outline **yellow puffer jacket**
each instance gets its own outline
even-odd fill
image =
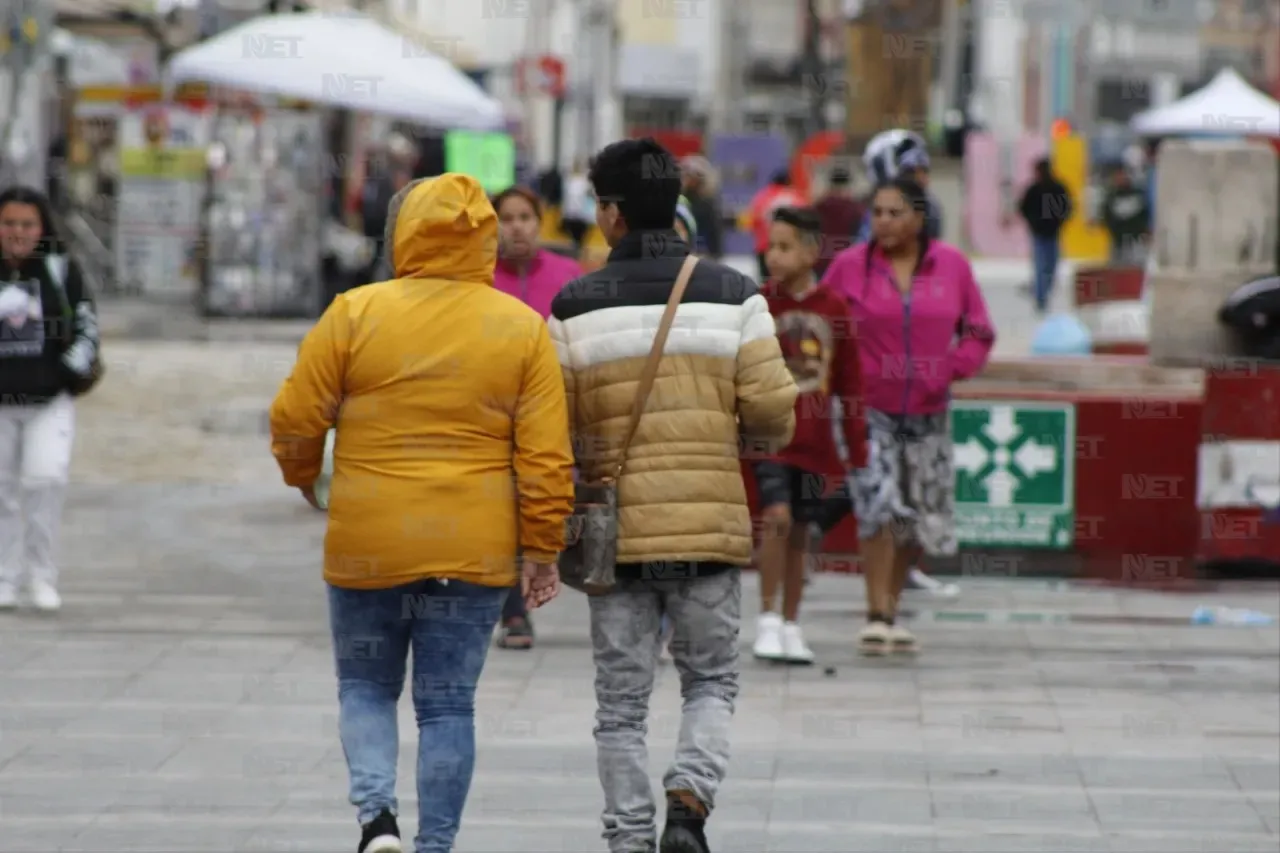
[[[288,485],[302,487],[314,483],[321,468],[325,432],[336,423],[335,464],[325,548],[324,580],[336,586],[357,589],[384,589],[434,576],[493,586],[514,584],[518,550],[533,560],[550,561],[563,549],[564,522],[573,506],[572,458],[562,373],[545,323],[533,309],[492,287],[497,245],[497,216],[477,181],[450,173],[405,187],[391,205],[395,230],[390,257],[397,279],[352,289],[335,300],[300,346],[298,361],[271,408],[272,449]]]

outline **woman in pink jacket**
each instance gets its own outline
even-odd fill
[[[549,317],[551,302],[567,282],[583,274],[578,262],[539,247],[542,211],[538,197],[525,187],[511,187],[493,197],[493,205],[499,217],[499,257],[495,271],[495,288],[521,299],[544,318]]]
[[[945,557],[957,553],[957,540],[953,521],[954,479],[948,412],[952,383],[976,375],[986,363],[996,338],[985,303],[967,258],[955,247],[928,237],[923,227],[928,196],[918,184],[902,178],[880,184],[872,196],[872,239],[836,256],[823,280],[850,301],[858,337],[868,429],[868,466],[856,475],[854,493],[868,603],[868,622],[858,640],[864,654],[917,651],[914,635],[896,622],[898,602],[910,566],[921,553]]]
[[[494,282],[496,288],[518,298],[535,310],[545,319],[550,313],[551,302],[565,284],[583,273],[575,261],[539,247],[542,208],[537,196],[525,187],[511,187],[496,195],[491,202],[499,217],[499,250]],[[520,591],[517,586],[508,596],[503,611],[498,647],[510,649],[530,649],[534,641],[533,629]]]

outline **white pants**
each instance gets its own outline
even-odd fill
[[[54,546],[63,508],[73,445],[75,413],[73,398],[64,394],[41,406],[0,406],[0,581],[17,585],[27,578],[57,584],[57,571],[54,559]]]

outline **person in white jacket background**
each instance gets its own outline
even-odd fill
[[[98,376],[98,327],[94,303],[77,266],[66,258],[54,230],[48,202],[42,192],[17,186],[0,193],[0,610],[16,607],[24,591],[38,610],[55,611],[61,606],[54,550],[68,481],[75,422],[73,397],[90,389]]]

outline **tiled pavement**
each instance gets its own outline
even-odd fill
[[[1259,853],[1280,848],[1280,629],[1152,627],[1150,617],[1187,615],[1202,599],[986,581],[967,584],[964,609],[1044,610],[1135,618],[1104,625],[967,625],[932,621],[936,602],[920,601],[919,631],[926,651],[916,663],[857,660],[850,639],[861,598],[855,578],[823,576],[811,588],[808,621],[821,666],[790,670],[745,663],[732,766],[712,835],[717,853],[925,853]],[[353,814],[345,802],[329,649],[316,561],[323,520],[274,485],[167,485],[77,486],[69,509],[64,612],[54,620],[22,614],[0,617],[0,851],[279,851],[341,853],[354,849]],[[591,731],[593,703],[584,601],[568,593],[538,617],[541,646],[531,654],[493,652],[478,707],[479,765],[458,853],[602,851]],[[668,671],[655,695],[651,731],[655,785],[672,746],[678,717],[678,685]],[[1278,611],[1275,588],[1212,595],[1211,599]],[[411,741],[402,752],[404,808],[413,813]],[[401,713],[402,732],[413,733],[407,697]]]
[[[350,852],[355,845],[353,813],[345,802],[330,653],[317,561],[324,520],[281,486],[258,429],[262,410],[293,358],[291,344],[148,345],[112,341],[104,385],[81,403],[74,488],[66,513],[65,610],[54,620],[23,614],[0,616],[0,853]],[[823,665],[804,671],[745,665],[732,768],[712,830],[717,853],[1078,853],[1275,853],[1280,847],[1280,630],[1173,627],[1199,603],[1243,605],[1280,613],[1276,587],[1195,598],[972,581],[959,604],[919,601],[923,655],[915,663],[857,661],[850,643],[862,599],[854,578],[821,577],[811,590],[806,620]],[[593,704],[584,601],[568,593],[538,617],[539,650],[491,655],[478,707],[479,767],[457,853],[590,853],[603,850],[591,733]],[[933,620],[937,610],[1069,613],[1113,619],[1091,624],[985,625]],[[655,784],[674,740],[679,690],[668,672],[655,695],[651,736]],[[411,742],[402,762],[404,809],[412,814]],[[414,729],[406,696],[401,731]]]

